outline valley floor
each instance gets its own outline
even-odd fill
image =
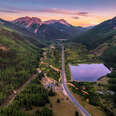
[[[79,82],[73,81],[71,80],[71,76],[69,67],[68,63],[69,64],[77,65],[82,63],[86,64],[93,63],[102,63],[104,62],[97,57],[97,56],[90,52],[82,45],[78,44],[79,45],[72,43],[73,44],[69,43],[70,44],[65,44],[65,57],[66,69],[67,79],[68,79],[70,84],[68,84],[70,89],[74,95],[75,97],[79,102],[86,110],[92,114],[92,116],[107,116],[111,115],[114,116],[116,115],[115,103],[113,101],[113,96],[112,91],[109,91],[109,77],[107,76],[101,78],[96,82]]]
[[[9,98],[2,106],[6,106],[8,107],[1,108],[0,111],[0,115],[3,116],[8,116],[9,114],[12,116],[19,116],[17,115],[24,116],[75,116],[77,112],[79,116],[83,116],[82,115],[77,108],[69,99],[65,94],[62,87],[62,73],[61,66],[62,62],[61,55],[61,48],[57,45],[52,45],[48,47],[50,48],[44,48],[42,57],[41,58],[39,63],[39,67],[37,70],[39,74],[35,75],[34,75],[30,78],[18,89],[14,91],[14,92]],[[106,76],[98,80],[97,82],[93,83],[84,82],[84,83],[72,81],[70,73],[69,64],[74,64],[72,65],[83,63],[101,63],[102,61],[98,59],[95,55],[89,52],[83,45],[71,43],[70,45],[68,44],[64,44],[65,48],[65,65],[67,81],[67,86],[68,86],[71,93],[84,108],[93,116],[110,116],[108,113],[112,111],[113,112],[115,113],[116,109],[112,107],[114,106],[114,105],[112,101],[107,93],[108,89],[108,77]],[[110,102],[110,106],[108,110],[107,106],[109,106],[109,102]]]

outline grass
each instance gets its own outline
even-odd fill
[[[61,61],[62,63],[61,56],[61,48],[58,46],[54,46],[52,45],[47,48],[45,49],[44,50],[44,51],[46,55],[44,55],[44,62],[45,62],[54,66],[60,69],[61,69],[61,63],[62,65]],[[52,46],[54,47],[52,48],[51,46]]]
[[[76,65],[83,63],[85,64],[94,63],[99,63],[103,62],[99,59],[92,53],[86,49],[83,45],[79,44],[70,43],[66,43],[65,46],[65,58],[66,72],[67,78],[70,82],[71,78],[71,76],[69,68],[69,64]],[[91,105],[90,103],[95,104],[94,103],[93,99],[89,104],[88,101],[87,103],[85,98],[89,97],[89,99],[92,99],[92,96],[91,95],[87,96],[89,95],[84,96],[83,94],[79,94],[78,92],[75,92],[79,90],[74,89],[76,90],[74,91],[71,91],[74,95],[77,100],[88,112],[91,112],[89,113],[93,115],[91,116],[105,116],[104,108],[103,110],[102,107],[99,105]],[[97,94],[95,93],[99,87],[98,85],[96,90],[95,88],[94,91],[92,90],[94,89],[90,90],[89,91],[90,95],[92,93],[93,96],[94,94],[94,98],[95,100],[96,98],[95,94],[96,96]],[[96,87],[96,84],[93,83],[90,87],[89,85],[89,90],[91,87],[94,88]],[[100,97],[100,100],[104,99]],[[98,104],[100,103],[98,102],[94,102]],[[105,83],[106,84],[107,84],[106,80]],[[105,86],[104,86],[105,88],[107,87]]]
[[[60,77],[60,73],[54,70],[50,67],[43,64],[40,64],[40,69],[45,73],[46,73],[47,76],[54,79],[58,81]]]
[[[69,64],[73,64],[77,65],[75,64],[85,63],[98,62],[98,60],[97,60],[95,55],[91,53],[89,53],[89,52],[86,48],[86,47],[80,44],[68,43],[64,45],[65,47],[65,63],[67,64],[71,63]]]
[[[105,111],[101,111],[103,110],[99,107],[94,106],[89,104],[82,99],[82,96],[75,94],[70,90],[70,91],[81,105],[93,116],[106,116],[104,112]]]
[[[102,62],[98,60],[100,59],[97,59],[95,55],[89,52],[86,48],[86,47],[80,44],[70,43],[66,43],[64,44],[65,48],[65,63],[66,67],[65,65],[66,68],[67,80],[71,80],[71,76],[70,71],[69,64],[74,65],[83,64],[83,63],[87,64],[94,63],[98,63]]]
[[[54,116],[75,116],[75,111],[79,111],[78,110],[74,105],[69,99],[67,101],[67,97],[62,95],[62,94],[58,95],[54,96],[56,97],[52,97],[51,96],[50,101],[52,105],[52,109],[54,114]],[[60,99],[60,103],[56,103],[57,99]],[[82,114],[78,115],[81,116],[81,115]]]

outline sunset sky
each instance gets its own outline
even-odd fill
[[[43,21],[51,19],[64,19],[66,20],[73,25],[78,26],[86,26],[95,25],[100,23],[105,20],[112,18],[115,16],[116,16],[116,0],[0,0],[0,18],[2,18],[8,20],[13,20],[20,17],[27,16],[34,17],[38,17],[42,19]]]

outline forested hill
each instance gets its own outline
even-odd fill
[[[106,21],[94,27],[90,30],[84,33],[76,38],[75,37],[72,41],[76,43],[81,43],[85,45],[90,51],[92,50],[94,54],[96,54],[98,56],[103,56],[101,57],[105,63],[106,64],[112,67],[116,67],[115,62],[116,64],[116,51],[115,53],[116,47],[116,17],[113,17],[115,18]]]
[[[99,46],[99,45],[105,43],[103,42],[107,42],[112,43],[110,42],[115,41],[116,37],[116,17],[112,18],[114,19],[108,20],[94,27],[90,30],[77,37],[72,40],[75,42],[79,42],[87,46],[88,49],[94,49]]]
[[[0,25],[0,105],[2,104],[13,91],[14,90],[18,88],[27,80],[31,77],[33,73],[35,73],[37,65],[39,62],[39,61],[41,54],[41,47],[43,47],[43,45],[37,41],[35,40],[37,39],[30,38],[20,34],[11,29],[6,27],[1,24]]]

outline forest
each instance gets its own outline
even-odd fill
[[[47,107],[46,104],[49,104],[49,99],[48,92],[41,84],[39,80],[39,78],[38,78],[34,80],[21,92],[22,93],[17,96],[16,97],[12,104],[11,103],[8,107],[2,108],[0,110],[0,116],[53,116],[53,114],[52,110]],[[36,110],[34,112],[31,110],[35,109],[36,106]],[[28,112],[30,111],[31,113]]]
[[[18,33],[9,31],[10,30],[2,29],[0,27],[0,105],[4,102],[7,97],[8,96],[12,94],[14,89],[15,90],[18,89],[24,83],[35,73],[36,73],[36,68],[41,57],[42,53],[41,49],[39,49],[32,43],[30,41],[28,38],[28,37],[23,36]]]

